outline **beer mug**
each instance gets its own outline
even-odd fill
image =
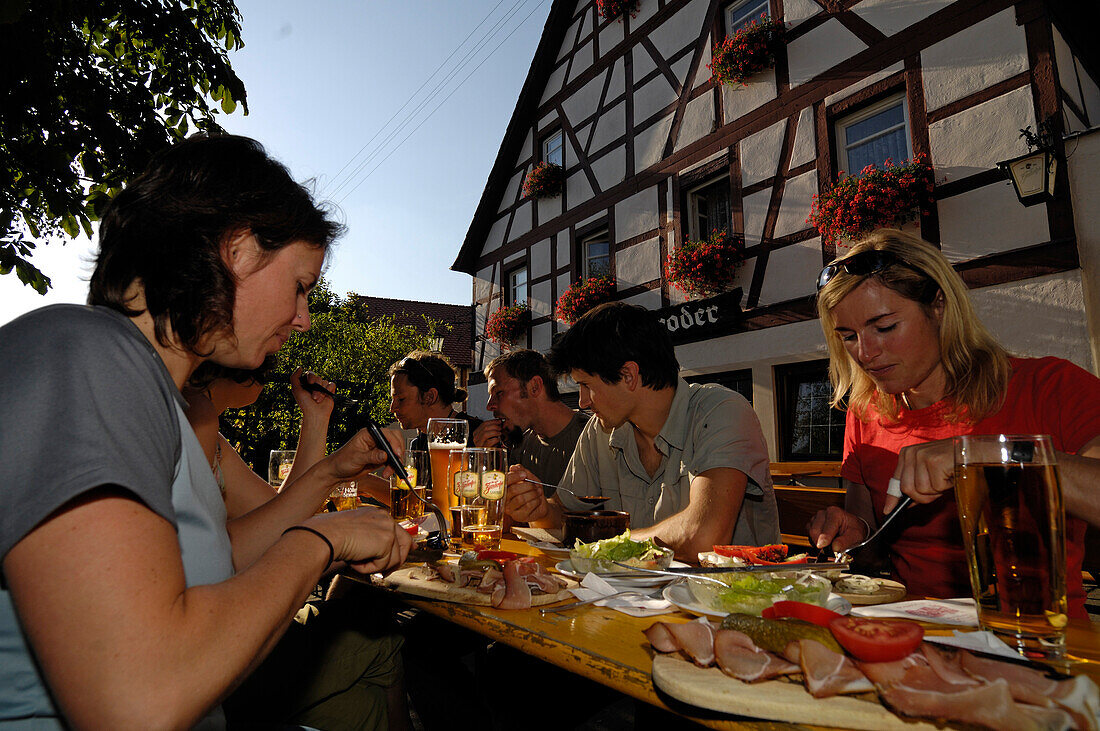
[[[449,454],[452,449],[461,449],[465,447],[469,436],[469,423],[462,419],[452,419],[430,418],[427,423],[426,432],[431,461],[432,487],[432,500],[445,516],[452,503],[452,486],[448,470]]]
[[[981,628],[993,632],[1024,656],[1060,660],[1064,657],[1067,616],[1064,510],[1056,462],[1050,436],[1029,435],[956,436],[955,440],[955,491],[971,582]]]
[[[405,452],[404,465],[409,477],[412,488],[396,475],[391,475],[389,479],[390,487],[390,508],[391,516],[395,521],[420,518],[424,512],[424,502],[427,498],[430,475],[429,452],[422,450],[410,450]]]
[[[480,549],[499,549],[503,523],[503,508],[505,493],[505,475],[507,468],[506,450],[498,448],[468,448],[459,450],[452,450],[449,470],[453,476],[453,493],[460,506],[462,543],[469,548]]]
[[[278,489],[281,487],[291,470],[295,456],[297,450],[272,450],[270,454],[269,463],[269,484]]]
[[[330,499],[334,505],[337,511],[341,511],[354,509],[362,507],[358,497],[357,483],[353,481],[344,481],[337,484],[332,490],[330,494]]]

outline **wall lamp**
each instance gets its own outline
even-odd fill
[[[1021,131],[1020,137],[1028,143],[1029,153],[996,164],[1003,171],[1012,182],[1016,195],[1025,207],[1053,199],[1058,161],[1054,148],[1054,140],[1049,119],[1038,125],[1038,132],[1032,132],[1030,125]]]

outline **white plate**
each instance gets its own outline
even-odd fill
[[[598,575],[614,586],[628,588],[636,588],[657,587],[677,580],[678,577],[657,575],[651,577],[625,578],[618,577],[613,573],[598,573]],[[574,570],[570,560],[566,559],[556,564],[555,568],[561,573],[572,578],[582,580],[585,574]],[[677,561],[673,561],[670,566],[674,568],[686,568],[687,564]]]
[[[695,615],[719,618],[724,618],[729,613],[717,611],[695,600],[686,583],[676,583],[666,587],[663,592],[663,597],[678,608]],[[841,614],[848,614],[853,606],[842,596],[830,592],[825,607]]]
[[[568,557],[570,554],[570,549],[562,546],[558,544],[541,541],[537,541],[527,540],[526,543],[531,546],[540,550],[548,555],[555,557]]]

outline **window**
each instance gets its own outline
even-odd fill
[[[716,383],[740,394],[751,404],[753,400],[752,387],[752,369],[741,369],[739,370],[691,376],[686,376],[684,380],[690,383]]]
[[[728,178],[717,179],[689,190],[687,198],[688,218],[687,237],[694,242],[708,236],[714,230],[731,231],[730,188]]]
[[[560,129],[543,139],[541,153],[541,160],[545,162],[563,166],[563,134]]]
[[[599,232],[582,238],[580,242],[580,257],[582,264],[582,278],[605,276],[611,274],[610,250],[607,230]]]
[[[506,304],[508,306],[527,303],[528,299],[528,273],[526,265],[509,271],[506,276],[506,283],[507,287],[505,292]]]
[[[893,159],[896,163],[911,158],[907,110],[904,96],[899,94],[843,118],[836,123],[837,168],[856,176],[866,165],[875,164],[881,166],[886,159]]]
[[[822,360],[776,367],[775,371],[779,401],[779,449],[782,461],[813,460],[839,460],[842,456],[845,416],[844,412],[830,407],[831,388],[828,378],[828,360]]]
[[[770,16],[769,0],[741,0],[727,6],[724,13],[725,19],[726,35],[732,35],[739,29],[754,20],[758,20],[763,15]]]

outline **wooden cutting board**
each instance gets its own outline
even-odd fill
[[[816,699],[806,691],[802,683],[780,679],[753,683],[746,683],[725,675],[717,667],[701,668],[677,653],[655,655],[652,672],[655,686],[676,699],[701,708],[760,719],[871,731],[935,731],[938,727],[924,722],[900,719],[876,700],[845,696]]]
[[[412,565],[403,567],[384,577],[381,582],[383,586],[411,595],[455,603],[488,606],[492,605],[490,594],[478,592],[474,586],[458,587],[443,581],[430,580],[431,570],[421,566]],[[556,594],[533,593],[531,606],[544,606],[573,597],[567,589],[578,586],[576,582],[564,576],[557,576],[567,582],[567,587]]]

